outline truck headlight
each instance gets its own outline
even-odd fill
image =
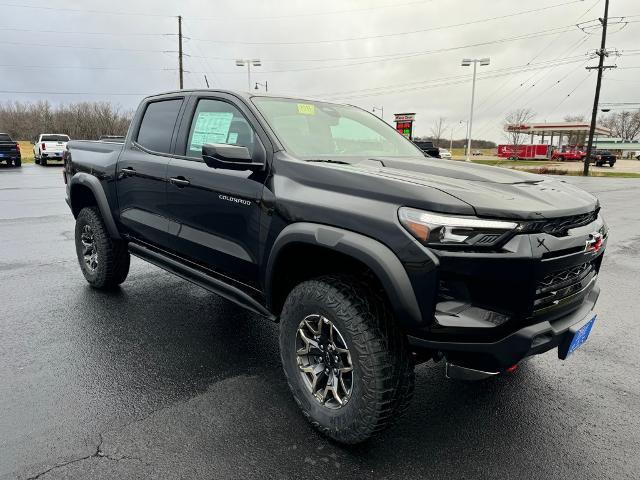
[[[475,217],[457,217],[428,212],[406,207],[401,207],[398,212],[400,223],[417,239],[423,244],[431,246],[467,246],[490,247],[495,245],[507,236],[518,229],[519,224],[515,222],[483,219]]]

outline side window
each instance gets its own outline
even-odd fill
[[[201,158],[203,144],[231,144],[247,147],[253,156],[258,141],[254,131],[245,118],[238,109],[229,103],[223,101],[207,99],[201,99],[198,103],[190,128],[186,149],[186,156],[194,158]]]
[[[137,137],[137,143],[145,148],[155,152],[164,153],[170,153],[170,148],[171,140],[179,111],[183,101],[182,99],[173,99],[149,103],[145,111]]]

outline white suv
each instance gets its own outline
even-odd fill
[[[70,139],[68,135],[62,134],[41,134],[34,142],[33,150],[35,163],[45,166],[48,160],[62,160],[65,149],[66,151],[67,143]]]
[[[451,159],[452,157],[451,153],[447,149],[443,148],[439,148],[439,150],[440,158],[445,159]]]

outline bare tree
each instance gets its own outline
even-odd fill
[[[525,143],[528,134],[520,132],[517,128],[520,126],[526,125],[535,115],[533,111],[527,108],[522,108],[513,111],[506,116],[505,121],[505,135],[509,145],[513,146],[516,153],[519,147]]]
[[[446,119],[440,116],[434,123],[431,129],[431,137],[435,146],[438,147],[440,146],[440,142],[447,128]]]
[[[40,102],[34,103],[9,102],[0,105],[0,130],[9,133],[15,138],[23,140],[34,140],[39,133],[62,133],[67,134],[74,139],[96,139],[105,134],[125,135],[132,116],[132,112],[122,112],[118,107],[106,102],[84,102],[58,106],[54,108],[47,102]]]
[[[629,111],[620,111],[601,118],[600,123],[604,126],[610,129],[615,137],[619,137],[626,140],[635,140],[640,133],[640,111],[631,112]]]
[[[586,145],[587,132],[572,132],[568,134],[567,145]],[[583,123],[587,122],[587,121],[584,115],[568,115],[564,117],[564,121],[568,123]]]

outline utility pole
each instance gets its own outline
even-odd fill
[[[184,84],[183,83],[183,46],[182,23],[182,16],[178,16],[178,35],[179,47],[178,51],[179,61],[179,89],[183,89]]]
[[[584,177],[589,175],[589,163],[592,152],[594,138],[597,118],[599,99],[601,86],[602,76],[604,69],[615,68],[615,66],[604,66],[604,60],[608,53],[606,50],[606,40],[608,17],[609,0],[605,0],[604,17],[599,19],[602,25],[602,31],[601,48],[597,53],[599,57],[599,62],[597,67],[587,67],[588,70],[594,69],[598,69],[596,87],[589,136],[586,156],[584,160],[583,173]]]

